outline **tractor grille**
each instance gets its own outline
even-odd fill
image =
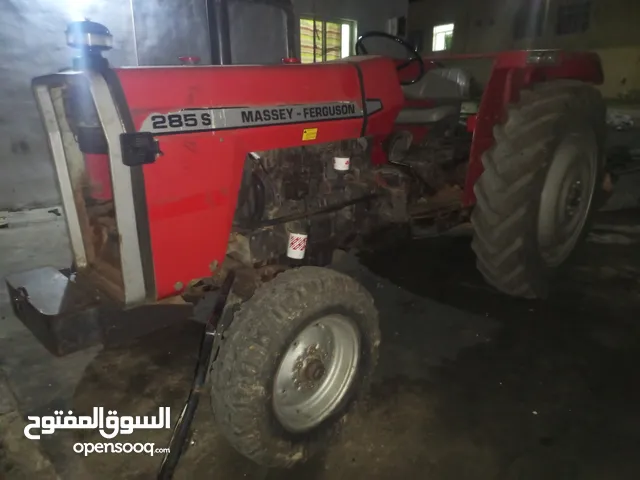
[[[116,300],[124,300],[124,293],[120,246],[120,236],[116,219],[109,159],[109,150],[105,135],[86,79],[79,75],[65,75],[56,83],[36,87],[36,94],[50,139],[58,176],[58,181],[65,206],[67,222],[74,222],[75,228],[69,223],[69,229],[79,277],[86,276],[100,289]],[[62,141],[60,147],[54,148],[55,137]]]

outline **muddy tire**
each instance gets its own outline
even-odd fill
[[[477,266],[487,282],[502,292],[516,297],[543,298],[547,295],[550,278],[557,269],[566,263],[588,229],[591,215],[602,194],[601,188],[604,171],[604,156],[606,108],[599,91],[582,82],[562,80],[540,84],[522,92],[520,102],[509,107],[506,122],[494,128],[495,145],[482,156],[484,171],[474,188],[477,201],[472,216],[474,235],[472,247],[477,257]]]
[[[211,402],[220,430],[237,450],[257,463],[269,467],[289,467],[306,460],[328,443],[367,388],[377,361],[380,338],[377,310],[369,293],[352,278],[329,269],[314,267],[301,267],[281,274],[257,290],[256,294],[241,306],[224,337],[219,356],[211,367]]]

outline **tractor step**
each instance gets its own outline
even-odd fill
[[[6,278],[6,282],[15,314],[42,344],[54,355],[63,356],[95,345],[116,343],[144,335],[190,317],[193,311],[191,304],[151,304],[125,310],[117,304],[105,298],[96,291],[84,288],[71,278],[68,272],[58,270],[52,267],[44,267],[11,275]]]

